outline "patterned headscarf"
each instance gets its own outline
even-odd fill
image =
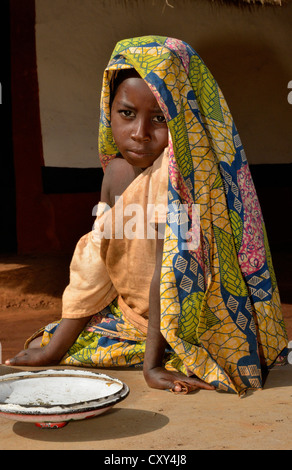
[[[166,367],[183,370],[187,375],[194,374],[221,389],[240,393],[249,388],[262,388],[262,368],[270,366],[288,343],[282,316],[277,285],[261,211],[242,144],[224,97],[212,75],[197,53],[184,41],[158,36],[145,36],[122,41],[117,44],[104,75],[101,103],[99,146],[100,157],[103,168],[119,153],[112,136],[110,120],[110,96],[112,79],[119,69],[135,68],[149,86],[165,116],[169,130],[169,165],[168,210],[161,275],[161,330],[168,343],[177,355],[176,363]],[[199,207],[200,218],[199,243],[186,243],[186,234],[179,229],[187,218],[190,238],[197,234],[198,212],[192,210],[194,203]]]

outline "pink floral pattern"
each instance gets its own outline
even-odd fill
[[[178,53],[183,64],[185,70],[188,75],[189,69],[189,64],[190,60],[189,55],[186,49],[186,45],[180,40],[172,38],[167,38],[165,45],[170,49]]]
[[[248,165],[244,165],[237,173],[238,177],[238,182],[242,198],[244,215],[244,224],[242,244],[238,256],[242,272],[246,275],[249,275],[259,270],[263,265],[265,261],[265,253],[263,227],[263,220],[260,206],[253,182],[251,176]]]

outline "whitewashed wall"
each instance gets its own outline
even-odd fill
[[[247,9],[215,5],[210,0],[168,0],[173,8],[166,6],[164,0],[36,0],[36,37],[41,121],[45,164],[49,166],[62,167],[88,168],[100,166],[97,154],[97,136],[99,113],[99,99],[102,74],[114,46],[118,40],[128,37],[150,34],[155,34],[176,37],[189,43],[197,50],[213,73],[226,97],[242,138],[250,163],[287,163],[292,161],[292,105],[288,103],[288,83],[292,78],[292,45],[291,41],[292,23],[292,3],[285,7]]]

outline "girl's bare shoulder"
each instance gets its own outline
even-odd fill
[[[117,157],[110,161],[106,168],[104,175],[101,192],[101,200],[106,203],[113,207],[115,200],[115,196],[120,196],[131,183],[137,176],[139,172],[130,164],[122,158]]]

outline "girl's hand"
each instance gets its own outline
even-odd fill
[[[55,361],[50,358],[47,354],[46,347],[40,348],[31,348],[24,350],[20,351],[14,358],[6,360],[5,364],[9,366],[40,366],[55,365],[59,363],[59,361]]]
[[[172,371],[168,371],[162,367],[156,367],[151,369],[144,372],[145,379],[149,387],[159,389],[169,389],[173,391],[178,393],[182,391],[182,386],[179,384],[175,384],[176,381],[181,381],[192,386],[192,390],[198,389],[213,390],[215,389],[215,387],[206,383],[203,381],[195,377],[189,377],[180,372]]]
[[[40,366],[55,365],[59,364],[61,360],[72,345],[91,317],[85,317],[78,319],[62,319],[57,329],[54,333],[49,343],[43,347],[31,347],[18,353],[14,358],[6,360],[5,365],[16,366]]]

